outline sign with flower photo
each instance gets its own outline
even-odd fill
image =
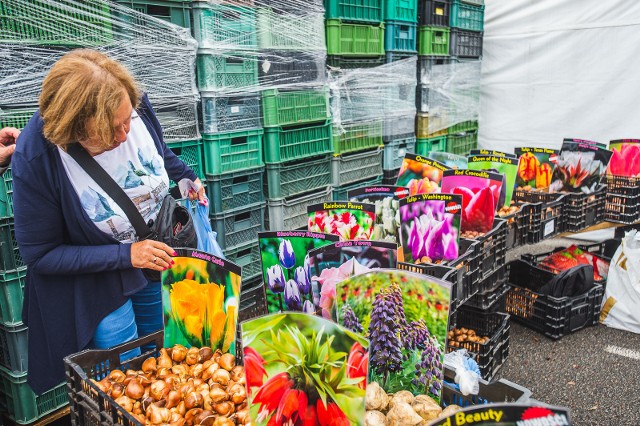
[[[612,140],[609,145],[612,155],[608,169],[608,174],[627,177],[640,177],[640,140],[636,139],[623,139],[621,140]]]
[[[263,281],[265,288],[268,312],[301,311],[312,313],[316,311],[313,292],[311,286],[311,278],[307,253],[311,250],[339,241],[339,237],[334,235],[307,231],[278,231],[276,232],[262,232],[258,234],[263,274]]]
[[[399,200],[409,195],[409,190],[405,187],[381,185],[376,186],[359,188],[348,192],[348,200],[353,201],[374,204],[376,217],[372,240],[386,241],[398,243],[399,239],[399,217],[398,212],[399,204]]]
[[[376,382],[388,393],[395,393],[406,389],[415,395],[426,394],[439,403],[443,384],[443,362],[448,324],[451,288],[449,283],[427,276],[399,270],[388,269],[368,272],[348,278],[337,284],[336,300],[339,324],[352,331],[363,334],[369,341],[369,383]]]
[[[514,150],[519,159],[518,171],[516,185],[526,190],[547,188],[551,182],[551,178],[556,158],[558,154],[558,150],[544,148],[528,147],[519,147]]]
[[[513,154],[508,154],[496,151],[477,150],[478,154],[474,155],[473,152],[468,158],[468,169],[473,170],[483,170],[496,172],[504,176],[501,190],[504,196],[500,195],[503,202],[497,206],[498,209],[503,206],[510,206],[511,201],[518,171],[519,159]],[[483,153],[491,153],[487,155]]]
[[[247,391],[252,424],[259,426],[274,425],[359,426],[364,424],[365,410],[365,394],[368,365],[368,340],[324,318],[298,313],[279,313],[265,316],[241,323]]]
[[[378,241],[348,241],[334,243],[309,252],[309,266],[314,297],[317,297],[316,314],[321,315],[325,318],[337,321],[337,315],[335,309],[335,300],[336,284],[349,277],[375,269],[397,268],[397,244]]]
[[[500,174],[484,171],[468,170],[453,170],[445,172],[442,183],[442,192],[462,195],[462,216],[461,229],[463,233],[473,232],[478,233],[488,233],[493,227],[495,214],[498,207],[504,204],[502,188],[504,176]]]
[[[162,273],[162,290],[164,321],[164,347],[171,347],[176,344],[199,347],[208,346],[214,350],[219,349],[224,353],[235,353],[235,341],[241,281],[241,267],[228,261],[198,250],[186,249],[176,249],[178,256],[174,257],[174,266]]]
[[[451,168],[433,159],[410,153],[406,153],[396,183],[399,186],[409,187],[409,195],[414,195],[428,193],[435,193],[440,192],[440,184],[444,171]]]
[[[426,263],[440,263],[457,259],[459,252],[459,241],[461,221],[462,197],[458,194],[422,194],[408,197],[400,201],[401,245],[402,261],[415,264]]]
[[[606,171],[613,152],[599,146],[599,144],[587,143],[565,140],[559,153],[553,173],[551,185],[549,187],[549,192],[580,192],[588,194],[595,192],[600,184],[600,182]]]
[[[349,202],[328,202],[307,206],[308,220],[308,230],[314,232],[328,233],[339,236],[341,241],[358,240],[370,240],[372,236],[376,219],[375,210],[375,205],[364,203],[347,201]]]

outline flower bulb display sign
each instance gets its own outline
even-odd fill
[[[422,194],[408,197],[400,202],[400,210],[402,258],[404,262],[416,264],[425,263],[437,263],[458,259],[460,229],[461,223],[462,195],[442,194]]]
[[[467,169],[467,158],[463,156],[445,152],[431,151],[428,155],[429,158],[438,161],[438,162],[447,166],[452,169]]]
[[[375,269],[397,268],[397,245],[393,243],[377,241],[348,241],[331,244],[309,252],[309,261],[312,286],[314,295],[318,294],[317,313],[325,318],[337,321],[337,317],[334,304],[337,283],[349,277]]]
[[[350,330],[364,333],[369,338],[369,382],[376,382],[388,393],[394,393],[406,389],[416,395],[426,394],[439,402],[443,384],[443,361],[448,323],[450,298],[450,284],[428,276],[397,270],[379,270],[357,275],[338,283],[336,299],[339,323]]]
[[[261,426],[270,425],[363,425],[365,414],[365,394],[369,355],[367,350],[369,343],[365,338],[323,318],[299,313],[282,313],[265,316],[241,323],[247,393],[249,397],[250,416],[253,425]]]
[[[348,192],[348,200],[353,201],[374,204],[375,208],[376,219],[371,240],[389,241],[395,243],[399,242],[399,216],[398,212],[399,204],[399,200],[409,195],[409,191],[406,187],[379,185],[370,187],[359,188]]]
[[[462,214],[461,231],[466,232],[486,233],[492,230],[497,207],[503,204],[500,199],[502,192],[503,175],[491,172],[470,170],[453,170],[445,172],[442,183],[442,192],[462,195]]]
[[[375,209],[375,205],[366,203],[343,201],[339,202],[326,202],[309,206],[307,207],[308,219],[308,230],[314,232],[319,232],[331,234],[339,236],[341,241],[358,240],[370,240],[372,236],[376,219]]]
[[[482,154],[489,151],[480,151],[479,155],[470,155],[468,158],[468,169],[473,170],[481,170],[494,171],[504,176],[501,192],[504,192],[503,203],[496,205],[497,209],[501,208],[503,205],[509,207],[511,202],[512,197],[518,171],[519,159],[515,154],[509,154],[493,151],[488,155]]]
[[[268,312],[301,311],[312,313],[316,311],[311,284],[311,277],[307,253],[311,250],[339,241],[339,237],[334,235],[307,231],[278,231],[276,232],[262,232],[258,235]]]
[[[485,404],[469,407],[433,422],[429,426],[506,426],[510,425],[517,426],[537,426],[541,425],[558,426],[572,426],[569,411],[565,408],[556,407],[545,405],[530,405],[497,403],[495,404]]]
[[[553,192],[580,192],[588,194],[594,192],[598,187],[603,176],[607,169],[608,165],[613,153],[607,149],[601,148],[598,144],[568,141],[566,139],[558,156],[552,177],[552,181],[548,191]]]
[[[608,173],[615,176],[634,177],[640,176],[640,140],[634,139],[624,139],[622,140],[615,140],[610,142],[609,147],[612,152],[612,156],[609,164]]]
[[[414,154],[406,153],[398,177],[396,185],[409,188],[409,194],[414,195],[428,193],[435,193],[440,192],[440,184],[442,177],[444,171],[450,169],[448,166],[432,159]]]
[[[558,154],[558,150],[544,148],[528,147],[517,147],[514,151],[519,158],[518,175],[517,173],[516,185],[521,188],[530,189],[546,189],[550,184],[554,166]]]
[[[186,249],[176,249],[178,256],[173,258],[175,265],[162,273],[162,290],[164,321],[164,347],[171,347],[175,344],[198,347],[209,346],[214,350],[219,349],[224,353],[235,353],[235,341],[241,281],[241,267],[228,261],[198,250]]]

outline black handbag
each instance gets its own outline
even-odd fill
[[[181,205],[169,194],[164,198],[156,220],[145,223],[144,219],[134,204],[126,193],[86,150],[77,142],[68,147],[67,152],[87,173],[122,209],[131,223],[140,241],[150,239],[162,242],[173,248],[180,247],[197,248],[197,236],[194,224],[188,209]],[[149,269],[143,269],[144,276],[151,281],[161,281],[161,272]]]

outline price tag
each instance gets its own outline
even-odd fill
[[[240,111],[240,107],[236,106],[232,106],[231,109],[231,113],[236,114],[234,113],[239,113]]]
[[[435,15],[442,16],[444,15],[444,9],[442,8],[436,8],[435,11]]]
[[[544,232],[543,234],[545,237],[552,233],[555,229],[555,219],[552,220],[545,224],[544,228]]]

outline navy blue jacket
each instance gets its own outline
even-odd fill
[[[43,137],[43,121],[37,111],[23,130],[12,161],[14,199],[15,233],[22,258],[28,266],[23,309],[23,321],[28,327],[28,382],[36,393],[40,394],[64,381],[63,357],[87,348],[100,321],[107,315],[122,305],[128,297],[145,286],[147,282],[140,269],[133,268],[131,262],[131,244],[123,244],[99,230],[87,215],[65,171],[57,148]],[[164,158],[165,167],[170,178],[176,181],[187,178],[195,181],[196,175],[164,144],[161,127],[145,95],[137,111],[154,139],[157,150]]]

